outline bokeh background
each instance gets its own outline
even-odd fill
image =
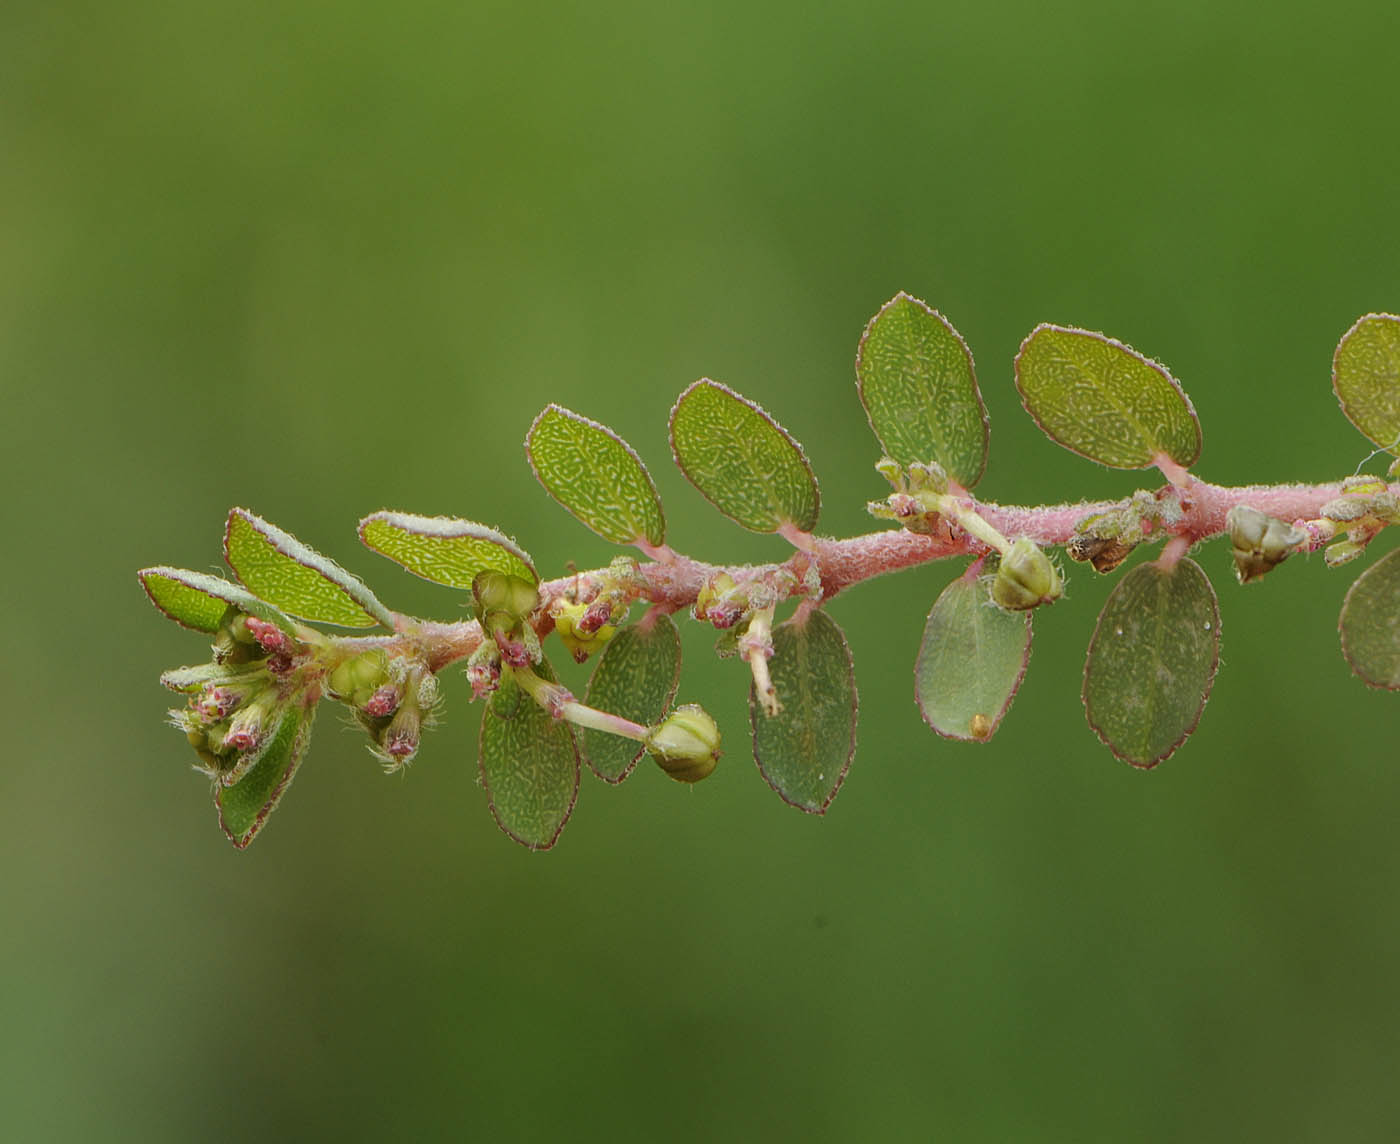
[[[227,845],[155,680],[163,668],[203,659],[203,642],[150,610],[133,571],[152,562],[213,569],[226,508],[247,504],[365,576],[392,607],[451,618],[460,602],[357,547],[354,522],[377,507],[471,516],[516,534],[550,575],[612,555],[535,488],[519,444],[534,413],[553,399],[614,425],[653,466],[679,549],[716,560],[778,559],[783,542],[745,534],[710,510],[669,463],[664,424],[674,395],[701,374],[765,403],[805,446],[824,485],[824,533],[871,529],[862,504],[885,491],[853,385],[854,345],[866,319],[899,288],[941,307],[972,343],[994,431],[983,495],[1010,503],[1122,495],[1151,478],[1097,469],[1044,440],[1019,407],[1009,365],[1021,337],[1042,319],[1102,329],[1167,362],[1193,397],[1206,431],[1199,474],[1221,483],[1337,479],[1366,455],[1328,389],[1331,350],[1358,314],[1400,308],[1395,56],[1400,10],[1392,3],[461,4],[8,2],[0,10],[0,391],[4,405],[5,764],[0,769],[0,1106],[9,1140],[512,1139],[1390,1140],[1400,1132],[1398,700],[1351,679],[1337,648],[1335,615],[1353,574],[1301,558],[1249,591],[1234,585],[1221,541],[1199,552],[1222,594],[1224,666],[1197,735],[1150,775],[1116,762],[1085,726],[1078,695],[1083,651],[1110,581],[1075,568],[1067,601],[1039,616],[1029,678],[995,741],[980,748],[937,740],[914,710],[910,670],[925,613],[954,567],[926,567],[853,592],[831,607],[853,644],[862,699],[858,757],[827,819],[804,817],[771,796],[746,754],[743,672],[689,630],[683,694],[717,712],[730,750],[713,780],[686,790],[646,764],[619,790],[585,776],[577,813],[555,852],[531,855],[498,833],[474,777],[476,713],[460,676],[447,680],[447,717],[407,775],[390,779],[329,710],[293,790],[248,853]]]

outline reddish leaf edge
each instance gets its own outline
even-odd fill
[[[1344,626],[1344,619],[1350,606],[1353,594],[1363,578],[1388,561],[1400,558],[1400,548],[1388,553],[1358,575],[1349,588],[1345,595],[1338,619],[1338,631],[1343,657],[1352,673],[1368,687],[1380,691],[1400,691],[1400,681],[1390,684],[1373,681],[1359,670],[1350,650]]]
[[[1023,647],[1021,667],[1005,702],[990,724],[990,728],[986,735],[980,738],[970,734],[959,735],[941,730],[932,723],[924,709],[919,694],[917,674],[917,656],[915,666],[915,701],[921,717],[928,727],[943,739],[980,744],[988,742],[995,734],[1017,695],[1027,673],[1031,655],[1033,635],[1032,618],[1033,612],[1029,610],[1024,613],[1025,623],[1025,639]]]
[[[718,511],[728,519],[733,520],[699,485],[681,459],[675,445],[674,422],[680,407],[688,395],[701,386],[707,386],[718,390],[748,406],[766,421],[793,447],[812,482],[814,495],[812,521],[805,526],[800,522],[786,519],[773,529],[755,530],[741,524],[746,530],[769,535],[777,533],[783,523],[791,525],[803,532],[812,533],[820,519],[821,497],[820,483],[802,445],[771,415],[759,404],[739,393],[727,385],[709,378],[700,378],[684,389],[674,403],[668,419],[668,440],[674,461],[693,488]]]
[[[620,786],[635,770],[642,757],[646,752],[645,744],[638,743],[636,752],[627,766],[614,778],[603,775],[594,765],[586,750],[579,746],[578,751],[583,761],[594,776],[610,786]],[[664,718],[671,708],[679,687],[683,658],[679,632],[672,623],[672,629],[677,639],[677,649],[676,666],[660,718]]]
[[[1141,771],[1150,771],[1173,755],[1195,731],[1199,724],[1213,688],[1219,665],[1222,634],[1218,598],[1211,580],[1198,563],[1188,557],[1183,557],[1177,563],[1177,568],[1184,564],[1190,565],[1202,578],[1208,587],[1213,609],[1213,655],[1201,700],[1194,719],[1175,742],[1156,758],[1145,762],[1132,759],[1119,751],[1105,736],[1093,720],[1087,695],[1088,669],[1088,655],[1087,651],[1081,690],[1081,700],[1089,727],[1116,758]],[[1098,635],[1102,611],[1096,621],[1089,645],[1090,652]]]
[[[1351,425],[1379,449],[1400,457],[1400,442],[1394,441],[1387,443],[1379,442],[1362,428],[1352,416],[1337,386],[1338,378],[1338,363],[1343,349],[1349,340],[1364,323],[1377,319],[1393,321],[1400,323],[1400,316],[1385,312],[1370,312],[1358,318],[1340,338],[1333,355],[1331,381],[1331,386],[1341,411]]]
[[[513,841],[532,852],[542,852],[553,849],[575,810],[581,784],[580,754],[576,738],[571,727],[565,726],[573,753],[574,777],[572,796],[553,835],[545,843],[537,843],[523,838],[513,832],[503,823],[484,769],[480,740],[484,732],[485,719],[494,717],[488,709],[483,709],[481,729],[478,736],[478,781],[488,795],[488,807],[499,830]],[[522,696],[522,702],[534,702],[529,696]]]
[[[303,761],[315,714],[315,708],[311,708],[301,724],[289,755],[288,765],[268,801],[263,807],[246,833],[241,837],[230,830],[224,820],[223,809],[218,800],[221,791],[228,788],[216,783],[214,789],[214,802],[221,830],[237,850],[245,850],[259,834],[272,812],[277,807]]]
[[[852,722],[850,740],[844,763],[826,799],[816,807],[794,801],[781,791],[768,776],[758,755],[754,741],[760,709],[756,696],[755,686],[751,683],[749,693],[749,708],[750,740],[755,763],[763,780],[785,804],[805,813],[823,817],[839,792],[847,776],[857,748],[859,696],[855,678],[853,656],[844,631],[833,617],[828,616],[841,638],[847,661],[847,677],[850,683]],[[793,622],[798,618],[795,613],[787,622]],[[809,610],[809,615],[820,609],[814,607]]]
[[[366,526],[372,522],[383,521],[406,532],[412,529],[396,522],[409,521],[431,522],[444,526],[453,526],[454,531],[445,527],[438,533],[419,533],[419,535],[433,535],[440,539],[483,539],[504,548],[520,560],[531,572],[538,585],[539,575],[533,560],[514,538],[493,527],[463,518],[446,516],[429,516],[382,508],[365,516],[357,523],[357,536],[366,548],[395,564],[402,569],[428,582],[447,587],[452,587],[422,574],[372,544],[365,536]]]
[[[316,574],[338,589],[370,619],[368,624],[352,625],[310,617],[301,618],[352,629],[379,626],[395,631],[394,616],[361,579],[283,529],[245,507],[232,507],[226,518],[222,546],[225,561],[241,583],[242,576],[230,558],[229,545],[234,518],[242,519],[272,547],[280,554]],[[288,541],[325,561],[331,571],[336,572],[345,578],[344,583],[336,575],[328,575],[327,570],[308,564],[298,552],[289,549],[283,541]],[[360,598],[358,592],[363,592],[364,598]]]
[[[1040,323],[1023,339],[1013,360],[1013,372],[1016,386],[1024,410],[1047,438],[1067,451],[1102,467],[1122,471],[1140,471],[1154,467],[1157,461],[1150,459],[1141,465],[1125,467],[1110,465],[1075,448],[1053,435],[1030,408],[1021,380],[1021,360],[1027,346],[1035,336],[1044,330],[1087,335],[1124,350],[1161,374],[1182,398],[1193,421],[1196,437],[1195,452],[1189,460],[1170,458],[1186,470],[1198,461],[1203,447],[1203,433],[1199,417],[1189,396],[1165,364],[1138,351],[1129,344],[1098,331],[1052,323]]]
[[[866,343],[877,321],[891,308],[902,301],[908,301],[922,308],[941,323],[955,338],[966,356],[983,427],[983,446],[981,467],[969,483],[961,483],[961,487],[970,492],[985,475],[990,453],[990,416],[976,376],[975,358],[964,336],[945,315],[922,299],[902,290],[881,306],[875,315],[866,323],[858,343],[855,361],[857,391],[872,434],[885,452],[889,452],[874,425],[865,396],[860,370]]]
[[[640,535],[624,543],[635,545],[643,543],[655,547],[660,547],[665,543],[666,519],[664,507],[659,492],[647,466],[635,449],[623,438],[608,426],[584,416],[557,403],[549,403],[533,420],[525,438],[524,445],[527,461],[537,482],[551,499],[582,524],[596,535],[600,535],[568,505],[553,493],[541,476],[535,462],[531,445],[535,430],[544,417],[551,412],[556,412],[568,418],[603,432],[620,445],[637,464],[654,498],[661,520],[661,535],[655,539],[645,535]],[[620,543],[607,537],[601,537],[611,543]]]

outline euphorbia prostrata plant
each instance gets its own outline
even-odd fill
[[[1202,432],[1191,402],[1165,366],[1098,332],[1046,324],[1027,335],[1014,362],[1023,406],[1051,440],[1105,467],[1159,471],[1165,483],[1116,501],[1030,507],[998,505],[972,495],[987,465],[989,425],[967,344],[943,315],[902,292],[871,318],[858,345],[856,389],[883,454],[875,467],[893,491],[867,507],[891,527],[842,540],[819,536],[820,487],[800,444],[765,410],[721,383],[702,378],[681,392],[670,415],[670,446],[681,471],[704,497],[739,526],[791,542],[787,560],[752,567],[708,563],[669,549],[660,497],[639,455],[609,428],[556,404],[544,409],[525,435],[526,458],[544,489],[587,528],[627,550],[607,566],[542,582],[530,555],[511,537],[476,521],[380,510],[359,522],[364,545],[468,602],[470,618],[442,623],[393,612],[358,578],[254,513],[237,507],[227,517],[223,551],[235,580],[159,565],[138,573],[150,600],[172,620],[213,637],[212,662],[165,672],[161,682],[186,700],[170,714],[211,781],[221,826],[237,847],[249,845],[289,786],[306,751],[315,712],[324,698],[346,705],[388,771],[409,763],[440,702],[439,675],[458,664],[481,706],[478,770],[499,828],[527,848],[554,845],[577,802],[581,758],[604,783],[622,783],[646,754],[673,780],[704,781],[720,759],[721,730],[702,706],[678,700],[682,646],[673,616],[683,612],[718,632],[717,652],[741,660],[749,677],[750,739],[759,772],[785,802],[821,815],[839,792],[856,747],[857,693],[850,646],[826,605],[846,589],[879,575],[946,558],[966,561],[931,606],[914,669],[915,701],[931,729],[948,738],[984,742],[994,734],[1026,674],[1034,611],[1062,597],[1065,575],[1052,550],[1109,574],[1140,546],[1156,552],[1127,571],[1108,597],[1090,639],[1081,693],[1090,726],[1118,759],[1149,769],[1173,754],[1199,722],[1218,665],[1221,628],[1216,592],[1189,550],[1212,537],[1228,536],[1239,582],[1254,583],[1293,553],[1323,549],[1329,567],[1360,557],[1383,526],[1400,523],[1400,500],[1388,477],[1357,475],[1323,485],[1220,487],[1195,477]],[[1345,416],[1381,451],[1400,456],[1400,316],[1367,314],[1342,337],[1333,360],[1333,385]],[[1361,573],[1346,596],[1340,619],[1342,649],[1353,671],[1371,686],[1400,690],[1400,553],[1392,552]],[[582,700],[558,682],[547,655],[551,633],[576,660],[595,662]]]

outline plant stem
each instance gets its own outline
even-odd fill
[[[958,497],[960,534],[945,530],[933,536],[892,528],[843,539],[812,538],[810,549],[780,563],[746,566],[708,564],[666,549],[665,559],[639,565],[640,598],[669,612],[690,607],[706,580],[724,571],[739,584],[789,571],[799,586],[803,577],[794,570],[796,561],[814,560],[819,568],[823,600],[874,577],[951,557],[979,554],[990,541],[973,535],[967,524],[974,518],[986,523],[989,536],[1027,537],[1044,546],[1065,545],[1075,534],[1077,523],[1087,516],[1128,509],[1131,499],[1038,506],[1001,505]],[[1156,535],[1182,538],[1185,548],[1225,532],[1227,513],[1236,505],[1247,505],[1293,524],[1318,518],[1323,505],[1340,495],[1341,483],[1223,487],[1191,478],[1185,488],[1169,484],[1155,494],[1159,499],[1176,498],[1181,508],[1180,518],[1169,527],[1145,522]],[[479,622],[441,623],[397,616],[397,633],[393,636],[347,637],[337,642],[353,653],[373,647],[413,647],[435,672],[470,655],[483,639]],[[541,637],[549,632],[548,603],[578,583],[578,573],[540,584],[540,607],[535,625]],[[1388,489],[1400,495],[1400,484],[1390,484]],[[587,575],[604,576],[603,569]]]

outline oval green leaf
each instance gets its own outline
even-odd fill
[[[538,415],[526,436],[526,453],[536,477],[548,493],[588,528],[612,543],[659,546],[664,542],[665,524],[660,498],[651,477],[636,452],[611,429],[553,403]]]
[[[800,445],[760,407],[720,383],[701,378],[680,395],[670,415],[670,439],[676,463],[701,494],[732,520],[755,532],[776,532],[785,525],[810,533],[819,518],[820,498],[817,481]]]
[[[215,784],[215,802],[222,829],[237,848],[246,848],[261,829],[291,783],[308,747],[315,708],[294,707],[285,710],[277,729],[237,782],[230,786]]]
[[[538,584],[539,579],[530,558],[511,538],[482,524],[457,518],[428,517],[382,510],[365,518],[359,523],[359,535],[365,545],[424,579],[446,586],[470,590],[477,575],[484,571],[496,571]]]
[[[490,800],[490,809],[502,831],[531,850],[546,850],[555,844],[572,811],[579,787],[579,762],[575,743],[569,723],[554,718],[527,695],[520,695],[510,717],[503,718],[495,712],[512,709],[509,703],[487,705],[483,712],[479,740],[479,773]],[[502,672],[501,688],[518,689],[510,670]],[[540,676],[553,681],[555,677],[544,660],[535,668]]]
[[[1200,457],[1201,429],[1190,400],[1165,367],[1120,342],[1093,331],[1042,324],[1024,340],[1015,360],[1016,382],[1026,409],[1048,437],[1067,449],[1109,467],[1129,469],[1150,467],[1162,455],[1187,468]]]
[[[233,508],[228,516],[224,543],[225,559],[243,584],[259,596],[304,619],[353,628],[370,627],[377,623],[393,630],[393,616],[362,582],[326,557],[246,509]]]
[[[1029,659],[1032,635],[1031,611],[1009,613],[991,604],[986,588],[975,576],[963,576],[950,583],[938,597],[928,616],[915,666],[915,697],[925,722],[942,737],[981,742],[991,737],[1011,704],[1024,677]]]
[[[1182,558],[1170,572],[1151,562],[1134,567],[1112,591],[1101,612],[1088,650],[1082,696],[1089,724],[1115,755],[1135,766],[1148,769],[1170,756],[1195,729],[1211,690],[1219,659],[1220,619],[1215,592],[1201,568],[1189,558]]]
[[[289,635],[296,635],[296,627],[293,621],[278,609],[258,598],[241,586],[208,574],[165,566],[157,566],[138,571],[141,584],[154,605],[169,618],[190,629],[210,633],[218,630],[230,605],[247,614],[274,624]]]
[[[1343,412],[1356,428],[1380,448],[1400,456],[1400,316],[1374,312],[1360,318],[1341,339],[1334,355],[1333,386]]]
[[[842,784],[855,750],[858,700],[849,646],[839,626],[821,609],[814,609],[802,612],[773,629],[774,653],[768,667],[781,708],[775,716],[766,715],[751,684],[749,708],[755,760],[763,777],[785,802],[809,813],[824,814]]]
[[[1346,595],[1340,615],[1339,626],[1343,653],[1354,673],[1370,686],[1392,690],[1400,689],[1400,549],[1388,554],[1358,576]]]
[[[980,479],[986,467],[990,422],[976,379],[972,353],[956,329],[939,312],[901,291],[870,320],[862,336],[856,359],[857,387],[870,424],[886,454],[901,464],[935,461],[964,488],[971,489]]]
[[[680,633],[669,616],[660,613],[619,631],[605,648],[588,682],[585,704],[649,727],[658,722],[672,703],[678,686],[681,661]],[[580,746],[585,760],[598,777],[609,783],[620,783],[630,774],[646,748],[640,743],[589,727],[581,731]]]

